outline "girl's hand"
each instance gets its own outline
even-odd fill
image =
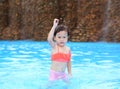
[[[72,74],[68,74],[68,77],[71,78],[72,78]]]
[[[59,23],[59,19],[54,19],[53,26],[56,27],[57,27],[58,23]]]

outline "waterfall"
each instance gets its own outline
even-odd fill
[[[102,31],[103,32],[101,40],[103,41],[107,41],[107,37],[109,33],[109,28],[111,25],[110,15],[111,5],[111,0],[108,0],[107,2],[106,9],[104,15],[105,13],[105,16],[103,24]]]
[[[26,1],[22,1],[23,14],[23,18],[22,19],[23,23],[21,24],[23,24],[22,31],[22,38],[25,39],[32,39],[33,35],[33,32],[35,24],[35,9],[34,5],[35,7],[33,0],[31,0],[29,3],[29,0],[24,0]]]

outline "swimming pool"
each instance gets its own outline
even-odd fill
[[[94,43],[74,42],[70,42],[66,45],[70,45],[72,52],[72,69],[73,77],[70,79],[71,83],[67,85],[66,85],[61,81],[56,81],[60,83],[58,84],[56,83],[51,89],[120,89],[120,44],[116,43],[110,43],[98,42]],[[46,86],[48,81],[50,62],[51,64],[50,57],[50,47],[48,43],[46,42],[26,41],[0,41],[0,89],[45,89]],[[62,86],[64,85],[68,87],[66,87]]]

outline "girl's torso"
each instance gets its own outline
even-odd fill
[[[52,61],[51,70],[53,70],[59,72],[65,72],[65,71],[67,64],[66,62],[60,62]]]
[[[67,64],[70,60],[71,54],[70,55],[70,51],[67,47],[63,47],[65,48],[61,50],[57,45],[53,50],[52,53],[51,58],[52,62],[51,69],[59,72],[64,72],[67,66]]]

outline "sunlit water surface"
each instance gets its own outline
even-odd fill
[[[53,83],[52,84],[48,82],[49,70],[51,61],[50,58],[50,51],[51,49],[48,43],[46,42],[25,41],[24,41],[0,41],[0,89],[47,89],[48,86],[48,89],[120,89],[120,44],[112,43],[106,43],[102,42],[94,43],[87,43],[69,42],[67,45],[71,47],[72,53],[72,72],[73,76],[70,80],[70,81],[69,85],[60,80]]]

